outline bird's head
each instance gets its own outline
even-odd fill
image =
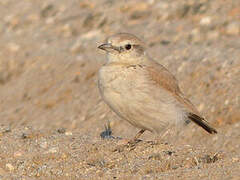
[[[140,39],[135,36],[131,34],[125,33],[120,33],[110,37],[107,39],[107,43],[105,43],[99,46],[98,48],[103,50],[107,52],[108,56],[108,61],[111,62],[115,62],[130,63],[127,61],[139,61],[145,54],[145,48],[144,44]]]

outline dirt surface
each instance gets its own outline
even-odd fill
[[[110,0],[20,0],[5,0],[0,2],[0,133],[0,179],[160,179],[240,179],[240,40],[240,0],[227,1],[223,0],[184,0],[180,1],[168,0],[161,1],[151,0],[116,1]],[[97,87],[97,71],[106,59],[104,53],[96,48],[109,36],[118,32],[128,32],[136,35],[147,42],[148,52],[156,60],[168,68],[178,79],[182,90],[204,116],[220,132],[216,135],[209,135],[194,124],[190,124],[180,131],[170,130],[168,135],[161,137],[148,133],[144,134],[141,141],[136,146],[122,147],[125,139],[100,139],[100,133],[104,131],[104,126],[109,122],[112,129],[113,136],[131,139],[138,130],[114,115],[100,99]]]

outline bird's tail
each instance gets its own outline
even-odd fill
[[[195,123],[200,126],[209,133],[212,134],[213,134],[217,133],[216,129],[215,129],[209,125],[207,121],[203,118],[195,114],[191,113],[189,113],[188,116],[189,120],[190,119]]]

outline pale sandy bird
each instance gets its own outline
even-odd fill
[[[97,47],[107,52],[107,62],[99,71],[99,88],[102,98],[106,103],[118,116],[127,121],[134,126],[141,129],[135,137],[135,141],[146,130],[160,134],[173,125],[177,126],[185,123],[190,120],[200,126],[208,132],[212,134],[217,132],[214,128],[209,125],[207,121],[203,118],[194,106],[183,94],[180,90],[176,79],[166,68],[149,57],[145,49],[144,43],[134,35],[126,33],[119,33],[108,38],[106,44],[103,44]]]

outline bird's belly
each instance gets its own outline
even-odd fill
[[[150,130],[147,126],[142,124],[142,117],[140,117],[142,111],[143,111],[145,102],[146,103],[150,101],[149,100],[142,92],[137,92],[136,88],[135,90],[134,90],[128,86],[129,85],[124,86],[124,82],[123,84],[119,84],[115,87],[113,86],[110,88],[105,88],[103,95],[103,97],[106,103],[110,106],[112,110],[122,118],[126,120],[133,125],[139,128],[147,129]]]
[[[170,98],[163,89],[153,90],[150,83],[140,75],[136,78],[134,78],[137,74],[126,73],[118,74],[117,75],[115,71],[115,75],[108,79],[103,79],[99,82],[99,86],[101,94],[105,102],[109,105],[112,110],[122,118],[126,120],[133,125],[139,128],[146,129],[150,131],[159,133],[161,131],[170,124],[175,123],[177,119],[181,118],[182,114],[176,107],[174,103],[174,99]]]

